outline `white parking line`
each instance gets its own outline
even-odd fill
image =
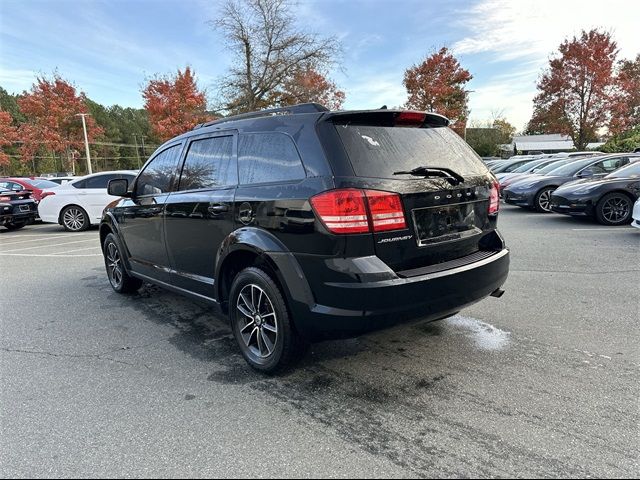
[[[31,254],[9,253],[0,253],[0,256],[4,256],[27,257],[43,257],[64,258],[87,257],[94,257],[96,256],[101,257],[102,255],[101,253],[95,254],[73,254],[69,255],[65,254]]]
[[[575,228],[571,230],[576,231],[618,231],[627,230],[633,227],[618,227],[608,228],[602,227],[600,228]]]
[[[0,241],[0,246],[4,246],[8,245],[25,243],[30,242],[45,241],[50,238],[56,238],[65,237],[69,235],[60,234],[62,235],[41,236],[44,238],[30,239],[32,240],[25,240],[10,242],[6,242]],[[3,239],[1,238],[0,238],[1,241]],[[17,238],[19,237],[14,237]]]
[[[9,253],[16,252],[33,249],[44,248],[51,248],[59,246],[64,246],[72,244],[81,243],[91,242],[95,242],[98,240],[95,238],[90,238],[92,239],[74,241],[72,242],[67,242],[58,244],[48,245],[40,245],[22,248],[17,249],[7,250],[3,252],[4,254]]]
[[[85,248],[71,250],[58,253],[50,254],[56,256],[63,255],[75,252],[82,251],[97,249],[100,249],[100,246],[98,245],[94,246]]]

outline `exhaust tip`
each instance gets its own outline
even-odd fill
[[[505,291],[500,288],[498,288],[491,293],[490,296],[498,298],[502,297],[504,295]]]

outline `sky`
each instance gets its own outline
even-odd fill
[[[293,11],[301,28],[321,35],[336,36],[344,49],[338,66],[329,75],[346,94],[345,110],[400,106],[406,101],[406,92],[402,84],[404,71],[443,46],[449,47],[474,78],[469,84],[471,120],[483,121],[500,112],[520,130],[530,118],[537,79],[562,41],[585,29],[598,28],[611,32],[618,45],[621,58],[633,58],[640,52],[640,0],[360,0],[300,0]],[[222,38],[207,22],[219,16],[220,0],[0,0],[0,85],[12,94],[29,90],[37,75],[50,75],[55,71],[72,82],[90,98],[105,105],[142,106],[141,89],[146,80],[157,74],[169,74],[188,65],[195,70],[199,86],[206,89],[210,98],[214,98],[216,80],[225,73],[232,60]]]

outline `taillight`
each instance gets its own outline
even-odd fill
[[[0,199],[0,201],[5,202],[11,201],[11,197],[7,196],[1,196]]]
[[[41,200],[48,196],[55,195],[55,192],[42,192],[40,200]]]
[[[315,196],[310,199],[311,204],[320,219],[331,233],[344,234],[377,232],[402,229],[407,227],[400,197],[397,193],[377,191],[375,190],[339,189],[325,192]]]
[[[310,203],[324,224],[330,232],[342,234],[357,233],[364,233],[369,232],[369,224],[365,204],[363,191],[355,189],[330,190],[310,198]]]
[[[394,193],[371,190],[366,190],[365,192],[371,216],[371,220],[374,232],[403,229],[406,228],[406,223],[400,195]]]
[[[490,191],[489,206],[488,211],[489,215],[494,215],[498,213],[499,209],[499,191],[500,185],[497,183],[493,183]]]

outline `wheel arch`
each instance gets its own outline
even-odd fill
[[[68,203],[70,204],[66,204],[61,207],[58,213],[58,224],[62,225],[62,217],[63,213],[67,208],[71,207],[75,207],[79,208],[84,212],[87,217],[87,219],[91,224],[91,220],[88,213],[86,209],[80,205],[75,203]]]

